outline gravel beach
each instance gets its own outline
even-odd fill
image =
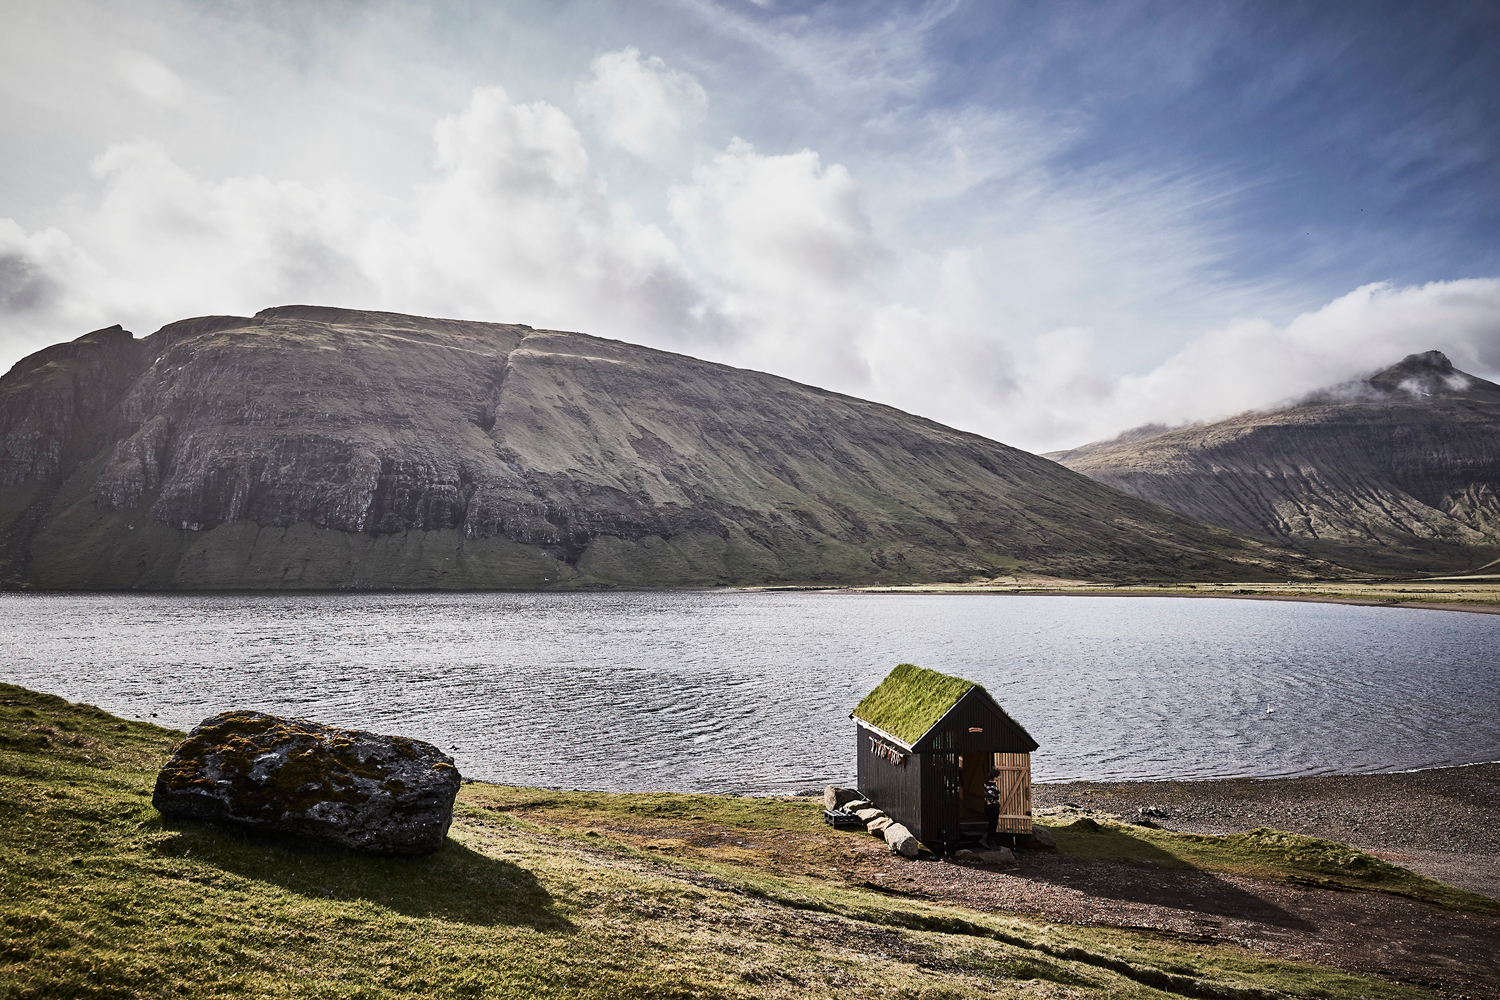
[[[1500,917],[1454,911],[1383,893],[1334,891],[1224,874],[1025,852],[1013,867],[905,862],[891,857],[881,844],[858,842],[859,872],[885,891],[994,911],[1033,915],[1050,921],[1135,928],[1180,939],[1239,945],[1265,954],[1320,963],[1423,987],[1448,1000],[1500,999]],[[1441,881],[1500,899],[1500,763],[1389,774],[1171,782],[1038,784],[1033,787],[1033,805],[1041,820],[1062,825],[1083,814],[1148,821],[1161,827],[1189,833],[1229,834],[1265,826],[1348,843]]]
[[[1383,774],[1193,781],[1039,784],[1033,788],[1033,807],[1038,812],[1075,805],[1087,810],[1116,814],[1126,820],[1146,818],[1165,828],[1190,833],[1225,834],[1267,827],[1348,843],[1446,883],[1500,899],[1500,763]]]

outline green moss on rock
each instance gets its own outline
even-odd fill
[[[159,773],[152,802],[164,813],[303,834],[380,853],[423,853],[439,847],[451,819],[451,805],[461,780],[452,760],[430,745],[403,737],[390,737],[244,711],[224,713],[206,720],[181,743]]]

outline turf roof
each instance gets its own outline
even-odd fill
[[[899,665],[855,707],[853,715],[912,746],[965,694],[977,685],[972,682],[907,663]]]

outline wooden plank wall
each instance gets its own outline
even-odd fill
[[[862,724],[856,727],[857,744],[857,789],[895,820],[905,825],[921,840],[922,806],[923,756],[903,752]],[[878,752],[878,747],[885,747],[900,754],[901,762],[895,764],[890,755]]]
[[[996,778],[1000,793],[1000,815],[997,827],[997,833],[1030,834],[1032,830],[1031,803],[1031,762],[1029,753],[994,753],[994,767],[1000,770],[1000,775]]]

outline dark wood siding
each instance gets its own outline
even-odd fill
[[[915,834],[923,843],[933,847],[958,841],[961,836],[958,802],[952,792],[958,777],[958,757],[956,753],[941,751],[920,755],[923,765],[921,834]]]
[[[931,848],[948,847],[978,838],[985,830],[982,800],[963,805],[961,757],[967,758],[973,772],[973,755],[982,755],[984,772],[995,762],[994,754],[1027,755],[1038,747],[1034,740],[980,689],[965,695],[941,721],[918,741],[910,752],[861,723],[856,728],[859,791]],[[1029,833],[1030,809],[1029,757],[1025,757],[1026,780],[1006,789],[1005,813],[1016,818],[1000,820],[999,832]],[[901,765],[895,764],[880,751],[883,746],[904,755]]]
[[[914,750],[919,753],[933,751],[1029,753],[1037,749],[1035,741],[977,688],[966,694],[932,730],[915,743]]]
[[[862,725],[856,725],[858,790],[896,821],[907,826],[918,839],[923,839],[919,830],[921,815],[921,758]],[[897,764],[877,751],[881,747],[886,747],[904,756],[902,763]]]

